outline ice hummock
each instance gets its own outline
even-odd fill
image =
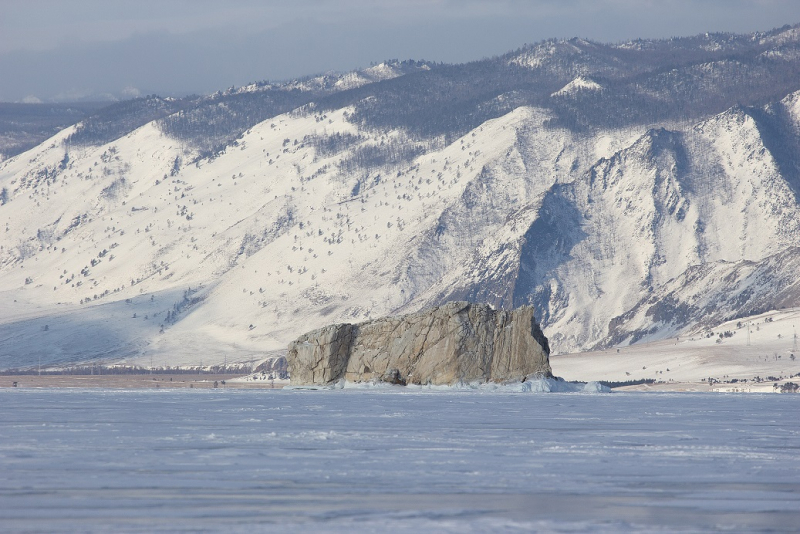
[[[340,389],[357,390],[376,390],[407,391],[411,392],[422,391],[461,392],[465,391],[508,393],[609,393],[612,389],[596,381],[585,382],[568,382],[558,378],[546,378],[542,377],[521,382],[496,383],[492,382],[462,382],[452,385],[397,385],[379,381],[361,382],[349,382],[342,379],[330,385],[284,386],[283,390],[336,390]]]

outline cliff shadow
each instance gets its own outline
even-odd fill
[[[546,194],[536,219],[523,236],[524,241],[520,251],[519,266],[513,289],[513,307],[532,305],[541,324],[545,327],[550,321],[553,304],[560,301],[566,303],[568,297],[562,286],[558,281],[558,269],[572,259],[571,252],[576,245],[588,237],[582,227],[583,216],[573,201],[574,189],[571,184],[556,184]]]

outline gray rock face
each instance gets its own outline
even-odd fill
[[[486,305],[463,302],[450,302],[441,306],[405,316],[389,317],[358,324],[336,324],[306,333],[290,344],[287,357],[292,385],[326,385],[344,378],[351,382],[379,380],[399,384],[427,384],[442,385],[475,380],[503,382],[521,380],[534,376],[551,376],[548,342],[535,320],[532,307],[524,307],[511,311],[496,311]]]

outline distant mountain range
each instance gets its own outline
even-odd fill
[[[280,351],[298,334],[329,323],[359,321],[457,299],[486,302],[505,309],[532,303],[555,354],[660,339],[766,310],[800,304],[800,25],[749,35],[716,34],[611,45],[576,39],[546,41],[497,57],[460,65],[391,61],[361,71],[313,77],[281,84],[259,83],[206,96],[175,99],[152,96],[104,106],[39,145],[0,162],[0,368],[96,360],[181,365],[257,360]]]

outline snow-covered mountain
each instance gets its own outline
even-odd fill
[[[533,303],[555,353],[664,338],[706,323],[800,303],[797,269],[800,261],[800,41],[795,27],[747,36],[711,35],[666,41],[637,41],[613,46],[579,40],[544,42],[503,56],[464,65],[393,62],[359,72],[272,85],[259,84],[198,99],[174,100],[149,97],[111,107],[0,165],[0,369],[98,359],[176,365],[260,360],[310,328],[407,312],[455,298],[486,302],[507,308]]]

